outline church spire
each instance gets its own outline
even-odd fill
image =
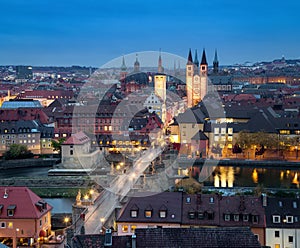
[[[199,66],[198,56],[197,53],[197,48],[195,51],[195,56],[194,63],[198,68]]]
[[[140,64],[138,60],[138,54],[136,54],[136,60],[134,64],[134,72],[139,72],[140,70]]]
[[[187,64],[193,64],[192,53],[190,48],[189,50],[188,59]]]
[[[160,48],[159,52],[158,67],[158,73],[163,73],[164,71],[164,69],[162,65],[161,50]]]
[[[218,73],[219,69],[219,65],[217,53],[217,49],[216,48],[215,53],[213,64],[213,71],[215,74]]]
[[[205,49],[203,49],[202,57],[201,61],[201,65],[209,65],[207,63]]]
[[[122,71],[126,71],[127,69],[125,62],[125,59],[123,55],[121,69]]]

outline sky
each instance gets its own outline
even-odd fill
[[[255,0],[251,1],[231,0],[108,0],[0,0],[0,65],[18,65],[23,64],[37,66],[48,65],[65,66],[76,65],[100,67],[107,62],[123,55],[148,51],[156,51],[160,49],[164,52],[187,58],[189,48],[198,50],[198,55],[205,47],[208,63],[212,65],[215,49],[218,49],[219,65],[225,65],[248,62],[269,61],[285,56],[286,59],[300,59],[300,0]]]

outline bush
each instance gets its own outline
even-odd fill
[[[32,152],[28,150],[27,146],[18,144],[11,144],[9,150],[4,153],[4,157],[6,160],[17,159],[22,159],[31,158],[35,155]]]

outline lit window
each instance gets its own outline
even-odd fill
[[[13,228],[13,222],[8,222],[8,228],[11,229]]]
[[[122,232],[127,233],[128,231],[128,225],[122,225]]]
[[[214,198],[212,197],[210,197],[210,203],[214,203]]]
[[[145,217],[147,218],[151,218],[152,216],[152,211],[150,210],[146,210],[145,213]]]
[[[214,134],[219,134],[219,128],[214,128]]]
[[[138,227],[135,225],[131,225],[131,232],[135,232],[135,229]]]
[[[190,203],[191,202],[191,198],[189,197],[186,198],[186,203]]]
[[[294,201],[293,204],[293,208],[297,208],[297,202]]]

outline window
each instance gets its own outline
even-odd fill
[[[226,221],[230,221],[230,214],[225,214],[224,219]]]
[[[275,238],[279,238],[280,236],[280,232],[279,231],[275,231]]]
[[[275,244],[275,248],[280,248],[280,244]]]
[[[252,222],[255,224],[257,224],[259,220],[259,216],[257,215],[253,215],[252,218]]]
[[[73,155],[73,150],[70,150],[70,155]]]
[[[146,210],[145,213],[145,217],[147,218],[151,218],[152,216],[152,211],[150,210]]]
[[[191,198],[189,197],[186,198],[186,203],[190,203],[191,202]]]
[[[136,218],[138,214],[138,211],[136,210],[131,210],[131,216],[132,218]]]
[[[278,215],[274,215],[273,218],[273,223],[280,223],[280,216]]]
[[[42,226],[42,220],[39,221],[40,227]]]
[[[210,203],[214,203],[214,198],[212,197],[210,197],[210,201],[209,199]]]
[[[0,224],[0,228],[6,228],[6,222],[1,222]]]
[[[122,232],[127,233],[128,231],[128,225],[122,225]]]
[[[293,204],[293,208],[297,208],[297,202],[294,201]]]
[[[160,218],[166,218],[167,212],[166,214],[166,210],[160,210],[159,214],[160,216]]]
[[[198,212],[198,219],[203,220],[204,218],[204,213],[202,212]]]
[[[135,232],[135,229],[138,227],[135,225],[131,225],[131,232]]]
[[[214,213],[212,212],[208,212],[207,214],[208,220],[213,220],[214,218]]]
[[[254,234],[254,235],[257,239],[258,241],[259,239],[259,235],[258,234]]]
[[[288,236],[288,241],[289,243],[293,243],[293,236]]]
[[[8,222],[8,228],[11,229],[13,228],[13,222]]]
[[[16,205],[9,205],[7,208],[7,216],[14,216],[14,212],[15,212]]]
[[[234,221],[239,221],[239,214],[234,214]]]
[[[232,135],[233,133],[233,128],[228,128],[228,134]]]
[[[293,223],[293,216],[286,216],[286,222],[289,223]]]
[[[188,213],[189,220],[190,219],[195,219],[195,212],[191,211]]]
[[[283,207],[283,205],[282,201],[280,201],[278,202],[279,206],[279,207]]]
[[[249,215],[243,215],[243,220],[244,222],[248,222],[249,220]]]

